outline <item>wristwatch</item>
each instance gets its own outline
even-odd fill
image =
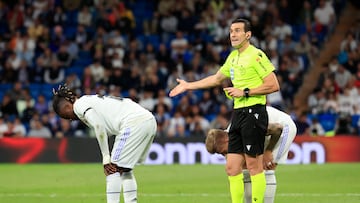
[[[245,88],[243,91],[245,97],[247,98],[251,95],[249,95],[250,89],[249,88]]]

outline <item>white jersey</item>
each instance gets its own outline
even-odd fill
[[[297,130],[296,126],[290,115],[287,114],[275,108],[270,106],[266,106],[266,109],[268,113],[269,123],[278,123],[282,125],[283,127],[282,133],[279,140],[278,141],[273,150],[273,153],[274,163],[285,163],[287,158],[290,146],[296,136]],[[265,149],[269,143],[270,137],[271,136],[267,136],[265,139]]]
[[[84,95],[75,101],[74,106],[74,111],[78,118],[90,127],[93,127],[100,122],[103,122],[106,131],[109,136],[113,135],[117,135],[122,128],[130,123],[140,123],[153,118],[152,113],[145,109],[135,102],[128,98],[124,98],[108,96],[88,95]],[[90,109],[94,110],[99,118],[94,118],[90,120],[86,118],[87,111],[91,110]],[[96,121],[96,122],[91,123],[91,120]]]
[[[75,101],[73,106],[74,112],[80,120],[90,127],[94,129],[103,157],[103,164],[114,163],[121,167],[129,168],[133,168],[135,164],[143,161],[156,133],[156,122],[154,117],[151,112],[140,106],[140,105],[128,98],[122,98],[109,96],[85,95]],[[115,141],[111,156],[110,155],[108,143],[108,136],[112,135],[116,135]]]

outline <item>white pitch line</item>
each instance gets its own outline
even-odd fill
[[[55,198],[59,197],[74,198],[99,197],[105,196],[105,194],[84,193],[76,194],[59,194],[55,193],[51,194],[37,193],[0,193],[0,197],[27,197],[50,198]],[[227,197],[230,195],[226,193],[216,193],[218,194],[210,193],[139,193],[139,196],[152,197],[200,197],[198,196],[207,197]],[[328,193],[324,194],[320,193],[279,193],[275,196],[290,197],[346,197],[360,197],[360,193]]]

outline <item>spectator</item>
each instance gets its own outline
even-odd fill
[[[186,118],[186,123],[187,123],[190,136],[204,136],[210,128],[210,124],[208,120],[202,114],[198,105],[192,105],[191,107],[191,111],[190,115]]]
[[[345,39],[343,39],[340,45],[340,50],[342,51],[346,50],[355,51],[357,49],[357,45],[358,43],[354,37],[354,34],[352,32],[348,32],[346,35]]]
[[[36,109],[34,107],[34,103],[35,103],[33,99],[29,100],[24,101],[26,102],[25,110],[24,108],[21,118],[20,116],[22,122],[28,124],[29,124],[30,121],[36,113]]]
[[[160,21],[160,26],[162,33],[162,40],[166,42],[167,41],[169,41],[170,35],[175,33],[177,31],[178,19],[169,11],[171,10],[167,10],[163,15],[162,13],[162,17]]]
[[[1,116],[0,117],[0,137],[1,139],[4,135],[4,133],[8,131],[8,126],[5,119]]]
[[[284,40],[286,36],[292,36],[292,30],[290,25],[285,22],[284,21],[283,19],[279,18],[278,17],[276,24],[274,28],[273,33],[275,36],[280,42]]]
[[[104,78],[105,70],[104,66],[102,65],[100,59],[96,58],[97,59],[94,59],[93,63],[87,67],[89,68],[91,73],[91,77],[93,78],[95,83],[97,83],[99,82]]]
[[[331,93],[329,92],[325,94],[326,103],[325,101],[323,109],[325,113],[337,114],[339,111],[339,104],[337,100],[337,95],[335,93]]]
[[[344,113],[340,113],[340,114],[336,121],[335,130],[335,134],[338,135],[350,135],[355,133],[355,131],[353,127],[351,125],[351,116],[348,114]]]
[[[18,112],[16,106],[16,100],[11,99],[10,95],[6,94],[5,94],[2,99],[0,106],[1,113],[2,117],[4,117],[6,119],[12,116],[18,116]]]
[[[309,128],[310,128],[309,131],[310,131],[310,135],[317,136],[325,136],[325,131],[317,118],[313,118]]]
[[[210,90],[204,90],[202,94],[202,96],[199,102],[198,103],[199,108],[202,115],[208,115],[213,114],[217,112],[216,105],[216,104],[213,99],[212,101],[212,96]]]
[[[298,20],[299,24],[304,25],[307,23],[305,22],[313,22],[313,13],[311,4],[309,0],[307,0],[303,1],[303,3],[302,8],[298,17]]]
[[[56,6],[55,9],[55,11],[51,17],[51,26],[57,26],[55,25],[65,26],[66,24],[68,19],[61,6]]]
[[[27,88],[25,88],[21,90],[21,95],[16,101],[16,105],[19,116],[21,119],[24,115],[24,112],[28,106],[28,102],[30,106],[34,106],[35,102],[35,101],[31,94],[30,95],[30,90]]]
[[[41,20],[37,18],[33,18],[35,19],[33,24],[28,27],[27,32],[30,38],[35,40],[41,38],[45,33],[45,29],[46,29],[44,25],[39,21]]]
[[[8,122],[8,131],[9,135],[5,135],[5,136],[14,137],[25,137],[26,135],[26,129],[24,125],[22,124],[20,119],[16,117],[17,118],[12,119],[9,121]]]
[[[49,128],[44,126],[42,122],[40,120],[36,119],[35,119],[33,123],[33,125],[30,125],[30,129],[28,133],[28,137],[34,137],[51,138],[52,136],[52,134]]]
[[[56,54],[57,61],[58,61],[60,66],[64,68],[68,68],[71,65],[72,61],[72,57],[68,51],[68,47],[67,44],[62,44],[59,49],[57,53]]]
[[[76,73],[71,73],[66,77],[65,82],[69,88],[73,90],[75,92],[80,95],[81,93],[81,81]]]
[[[43,69],[47,69],[51,67],[52,65],[52,63],[55,59],[56,61],[56,56],[50,48],[46,48],[42,54],[37,58],[37,65],[43,68]]]
[[[176,31],[176,37],[170,42],[171,46],[171,54],[172,58],[176,58],[179,55],[183,55],[188,47],[188,40],[184,37],[184,33],[181,31]]]
[[[12,88],[7,91],[6,93],[10,96],[11,100],[15,101],[15,102],[19,99],[24,98],[25,95],[23,93],[25,92],[21,91],[24,89],[22,89],[23,87],[22,83],[18,82],[15,82],[12,87]]]
[[[353,102],[352,98],[350,94],[350,89],[348,88],[344,88],[338,96],[337,99],[337,101],[339,105],[339,112],[337,113],[349,115],[353,115],[354,113],[354,109]]]
[[[37,96],[37,99],[34,106],[35,109],[40,115],[47,114],[49,110],[49,106],[48,101],[47,101],[45,96],[41,94]]]
[[[73,137],[75,136],[75,132],[72,128],[71,123],[71,121],[63,119],[61,119],[60,122],[60,128],[59,130],[55,132],[55,136],[56,138]]]
[[[155,100],[156,105],[155,107],[159,104],[164,104],[165,106],[165,108],[167,112],[171,110],[173,107],[173,102],[169,96],[168,98],[168,96],[164,89],[159,89],[157,95],[157,96]]]
[[[154,111],[154,115],[156,119],[157,123],[157,136],[160,137],[166,137],[171,117],[169,113],[168,112],[167,107],[163,104],[158,104],[155,109]]]
[[[136,23],[134,15],[132,11],[133,10],[128,9],[124,3],[123,2],[119,2],[116,9],[117,9],[119,13],[119,17],[116,20],[116,28],[119,30],[123,30],[129,35],[133,34],[133,30],[135,29],[136,25]]]
[[[152,112],[154,111],[154,108],[156,104],[156,100],[154,98],[154,93],[151,91],[144,91],[142,95],[142,97],[140,97],[139,104],[146,109]]]
[[[324,109],[324,105],[326,102],[326,100],[324,92],[320,89],[315,89],[313,93],[308,97],[308,106],[313,114],[318,114],[323,113]]]
[[[81,85],[83,89],[83,90],[88,89],[92,90],[92,88],[93,90],[96,84],[96,81],[94,77],[90,68],[91,67],[87,67],[85,68],[84,68],[83,72]]]
[[[181,112],[177,111],[176,111],[173,116],[173,117],[170,118],[169,127],[167,132],[167,136],[170,137],[183,137],[187,136],[185,128],[186,123],[185,119],[182,115]]]
[[[335,23],[336,18],[335,16],[335,12],[331,4],[331,2],[327,2],[324,0],[320,0],[319,3],[318,7],[314,10],[315,26],[316,32],[319,33],[323,38],[327,33],[328,31],[332,31],[333,27]],[[320,41],[322,41],[321,37],[320,39],[319,37]]]
[[[20,64],[20,66],[18,72],[18,76],[16,81],[17,81],[23,84],[29,84],[32,80],[32,73],[30,67],[29,67],[27,62],[26,60],[22,60]]]
[[[350,80],[352,76],[352,74],[343,66],[345,65],[339,64],[338,68],[335,74],[335,81],[339,88],[344,89],[346,85],[347,85]]]
[[[61,67],[59,61],[56,60],[56,58],[53,62],[52,60],[52,64],[50,68],[45,69],[44,74],[44,82],[48,84],[58,84],[62,82],[64,82],[65,78],[65,72],[64,68]]]
[[[89,42],[91,37],[90,37],[88,32],[87,32],[85,27],[81,24],[77,26],[77,29],[75,35],[75,41],[80,49],[82,49],[86,51],[89,51],[91,46],[91,42]]]
[[[79,13],[78,12],[77,20],[78,24],[84,26],[86,28],[90,27],[92,24],[92,14],[91,14],[88,6],[84,5],[81,9]]]
[[[297,134],[300,135],[310,135],[310,126],[308,122],[307,114],[306,112],[302,112],[299,117],[295,120],[295,122],[297,129]]]

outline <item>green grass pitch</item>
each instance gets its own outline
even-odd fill
[[[102,165],[98,164],[29,164],[25,165],[7,164],[0,164],[0,203],[97,203],[106,202],[105,193],[105,178],[102,171]],[[222,165],[176,165],[136,166],[135,173],[137,178],[139,194],[139,202],[146,203],[231,203],[228,191],[228,182]],[[360,202],[360,163],[355,164],[291,165],[279,165],[277,172],[278,187],[275,203],[351,203]]]

